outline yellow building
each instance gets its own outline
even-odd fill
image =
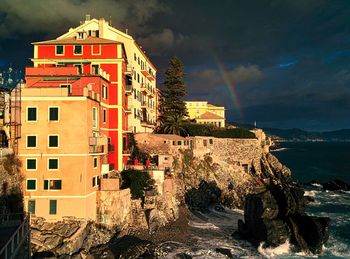
[[[210,124],[219,127],[225,127],[225,107],[219,106],[215,106],[211,104],[210,104],[206,101],[186,101],[186,105],[188,112],[188,114],[190,119],[195,119],[197,123],[202,124]]]

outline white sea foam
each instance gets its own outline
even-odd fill
[[[318,192],[314,190],[310,190],[312,191],[306,191],[304,192],[304,196],[316,197],[316,195]]]
[[[277,247],[273,248],[268,247],[263,249],[264,243],[261,243],[258,248],[258,252],[262,255],[267,258],[274,258],[281,255],[288,254],[290,251],[290,244],[288,240],[286,242]]]
[[[320,184],[318,183],[312,183],[311,185],[315,187],[322,188],[324,187]]]
[[[274,152],[278,152],[290,149],[288,148],[278,148],[270,151]]]

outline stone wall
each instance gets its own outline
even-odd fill
[[[97,192],[97,198],[96,196],[97,204],[97,221],[102,224],[109,226],[116,226],[122,229],[130,225],[131,219],[131,196],[130,189],[125,189],[118,191],[101,191]]]

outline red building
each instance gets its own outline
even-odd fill
[[[79,95],[83,89],[87,87],[94,92],[98,93],[100,97],[100,104],[99,119],[101,133],[108,137],[108,145],[109,149],[108,160],[111,169],[122,170],[128,156],[127,148],[128,118],[130,112],[127,95],[130,94],[127,90],[128,81],[130,80],[129,71],[127,71],[127,63],[126,54],[123,43],[96,37],[89,36],[85,35],[64,39],[59,39],[33,43],[34,45],[34,58],[32,59],[34,66],[41,69],[36,69],[34,73],[27,74],[26,78],[27,82],[27,87],[56,87],[69,88],[70,95]],[[80,115],[75,115],[78,120]]]

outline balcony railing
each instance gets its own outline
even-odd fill
[[[102,145],[98,145],[94,146],[90,146],[89,149],[89,153],[91,154],[104,153],[104,146]]]
[[[133,85],[131,84],[127,84],[126,87],[125,93],[128,95],[132,94],[133,90]]]

